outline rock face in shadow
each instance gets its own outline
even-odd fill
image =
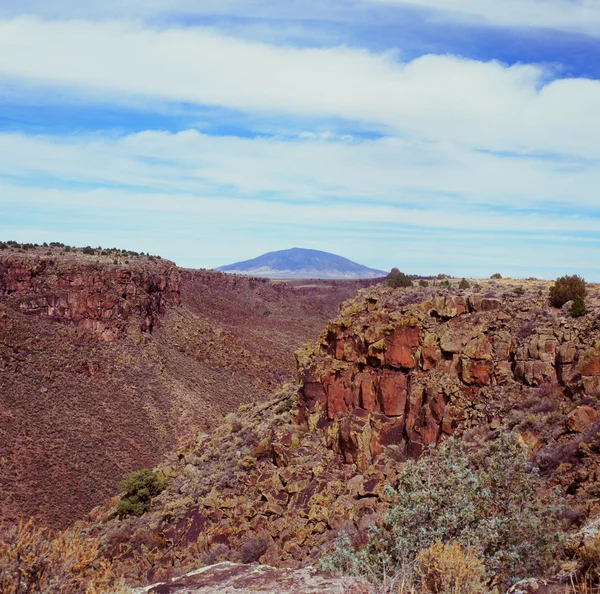
[[[325,430],[329,446],[362,469],[369,466],[388,445],[400,446],[407,456],[418,456],[424,448],[452,435],[459,424],[465,427],[471,419],[484,420],[481,405],[492,393],[517,392],[524,386],[536,387],[558,383],[573,392],[598,393],[600,386],[600,334],[593,317],[579,322],[528,297],[520,298],[510,294],[502,298],[468,294],[441,293],[425,295],[416,303],[410,303],[411,293],[378,288],[364,291],[361,298],[348,303],[337,320],[328,325],[319,342],[299,353],[301,419],[305,419],[313,430]]]

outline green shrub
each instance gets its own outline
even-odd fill
[[[439,285],[440,287],[449,289],[451,286],[451,284],[449,280],[448,279],[444,279],[439,282]]]
[[[409,287],[413,285],[412,279],[407,275],[402,272],[397,268],[393,268],[387,276],[386,278],[389,286],[395,288],[400,288]]]
[[[550,299],[552,306],[559,308],[569,301],[574,300],[579,296],[582,300],[586,295],[586,287],[585,280],[581,277],[577,275],[559,277],[550,289]]]
[[[501,274],[499,273],[493,273],[490,278],[495,280],[499,280],[503,278]]]
[[[576,297],[573,301],[570,307],[570,314],[574,317],[581,317],[587,313],[587,309],[583,297]]]
[[[520,296],[524,295],[526,291],[525,290],[523,286],[519,286],[514,289],[514,293]]]
[[[465,289],[469,289],[470,287],[470,283],[464,278],[463,277],[459,284],[459,289],[463,290]]]
[[[429,286],[429,284],[427,280],[421,279],[419,282],[419,286],[424,288]]]
[[[122,496],[117,505],[117,514],[121,517],[131,515],[142,516],[150,507],[152,498],[160,494],[165,487],[164,481],[159,478],[156,473],[148,469],[144,469],[132,473],[118,484],[118,490]]]
[[[95,251],[92,247],[88,246],[87,246],[82,249],[83,254],[91,255],[95,255],[96,252]]]
[[[356,550],[347,535],[342,535],[336,544],[333,553],[321,563],[325,569],[339,569],[376,579],[413,566],[420,552],[429,548],[436,542],[447,543],[455,542],[468,549],[473,549],[483,561],[487,577],[505,585],[521,578],[547,574],[553,563],[553,556],[560,544],[559,522],[560,510],[552,505],[544,505],[538,497],[539,477],[536,470],[530,470],[518,438],[512,434],[504,434],[490,445],[482,463],[467,456],[460,441],[450,440],[440,445],[438,449],[430,449],[417,461],[409,461],[400,471],[397,489],[388,488],[389,495],[394,499],[382,526],[371,529],[366,546]]]

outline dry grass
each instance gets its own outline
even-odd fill
[[[0,532],[0,594],[94,594],[115,592],[109,563],[99,555],[99,544],[97,540],[82,537],[77,530],[68,530],[54,535],[48,530],[35,527],[33,520],[21,521],[18,525],[5,528]]]
[[[485,572],[483,562],[472,549],[464,550],[458,542],[443,543],[438,541],[429,547],[421,551],[417,557],[417,573],[420,577],[422,594],[484,594],[489,591],[486,585]]]

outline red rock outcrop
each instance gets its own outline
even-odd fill
[[[479,408],[489,391],[508,390],[514,385],[537,386],[559,382],[573,391],[598,392],[600,385],[600,349],[596,348],[592,336],[565,321],[562,310],[539,309],[532,317],[530,304],[511,297],[504,300],[474,294],[466,296],[448,293],[421,295],[421,302],[410,304],[410,293],[395,292],[391,289],[365,289],[360,297],[347,304],[339,319],[329,324],[318,344],[299,352],[301,420],[307,420],[311,428],[325,431],[329,445],[347,460],[365,468],[389,445],[403,446],[406,455],[418,455],[423,448],[453,434],[455,428]]]
[[[91,258],[84,262],[80,255],[71,258],[36,257],[11,255],[0,258],[0,295],[24,313],[47,316],[54,319],[68,322],[96,334],[101,341],[113,341],[127,326],[129,321],[136,319],[141,330],[151,332],[168,305],[180,305],[179,272],[174,264],[163,260],[159,261],[141,260],[132,265],[119,265],[95,261]]]

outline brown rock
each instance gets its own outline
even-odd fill
[[[477,360],[469,359],[465,357],[461,357],[461,377],[464,383],[470,385],[487,386],[491,384],[491,376],[493,375],[494,367],[493,362],[489,360]]]
[[[462,348],[462,338],[460,333],[454,325],[449,323],[443,327],[440,333],[440,346],[441,350],[447,353],[451,353],[458,354]]]
[[[560,346],[557,352],[556,362],[559,364],[569,364],[574,363],[576,358],[577,350],[575,346],[572,342],[567,342]]]
[[[440,349],[436,347],[423,347],[421,351],[422,361],[422,369],[425,371],[429,371],[435,368],[442,359],[442,354]]]
[[[386,340],[385,364],[397,368],[410,369],[414,367],[416,363],[415,358],[415,353],[419,345],[420,333],[420,329],[415,326],[398,326],[390,336]]]
[[[533,459],[537,453],[541,448],[542,444],[540,439],[534,434],[527,430],[522,432],[519,436],[519,440],[524,447],[527,451],[528,456],[529,460],[533,460]]]
[[[329,384],[327,387],[327,410],[328,418],[332,420],[336,417],[338,413],[344,413],[349,411],[353,400],[353,396],[345,375],[329,378]]]
[[[494,311],[500,309],[503,303],[498,299],[485,297],[479,294],[473,294],[468,297],[468,304],[471,311],[478,312]]]
[[[583,432],[598,420],[598,414],[594,409],[589,406],[580,406],[575,409],[567,416],[566,425],[570,432]]]
[[[578,370],[582,376],[587,376],[600,375],[600,348],[592,348],[585,352],[579,361]]]
[[[462,315],[467,311],[467,304],[464,297],[447,294],[443,296],[437,296],[434,298],[430,312],[433,314],[446,319]]]
[[[471,339],[465,346],[463,350],[463,355],[471,359],[484,360],[490,360],[492,357],[492,346],[485,334],[482,333]]]
[[[357,394],[359,401],[361,407],[368,411],[373,411],[376,409],[377,401],[376,388],[373,377],[369,372],[364,372],[356,375],[354,379],[354,389]]]
[[[380,378],[379,387],[379,396],[382,412],[388,416],[401,416],[405,414],[407,395],[407,388],[408,384],[407,375],[401,372],[396,372],[389,370],[383,370]]]
[[[585,376],[581,378],[581,380],[584,390],[586,394],[596,394],[600,393],[600,376]]]

